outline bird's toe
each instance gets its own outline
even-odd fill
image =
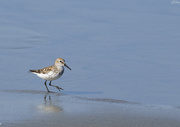
[[[59,91],[64,90],[64,89],[58,86],[56,87]]]

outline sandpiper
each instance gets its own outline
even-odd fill
[[[44,83],[48,92],[50,92],[46,84],[47,80],[50,81],[49,84],[51,86],[56,87],[59,91],[64,89],[60,88],[62,87],[56,86],[51,84],[52,81],[57,79],[61,77],[64,72],[64,66],[71,70],[72,69],[65,64],[65,60],[61,58],[58,58],[55,60],[55,64],[51,66],[43,68],[44,69],[32,70],[29,71],[35,74],[41,78],[45,80],[45,83]]]

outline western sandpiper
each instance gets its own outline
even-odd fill
[[[29,71],[35,74],[41,78],[45,80],[45,83],[44,83],[48,92],[50,92],[46,84],[47,80],[50,81],[49,84],[51,86],[56,87],[59,91],[64,89],[60,88],[62,87],[56,86],[51,84],[52,81],[57,79],[61,77],[64,72],[64,66],[71,70],[72,69],[65,64],[65,60],[61,58],[58,58],[55,60],[55,64],[51,66],[43,68],[44,69],[32,70]]]

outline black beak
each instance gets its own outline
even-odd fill
[[[64,66],[68,68],[70,70],[71,70],[70,66],[69,68],[65,63]]]

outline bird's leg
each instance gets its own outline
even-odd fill
[[[44,84],[45,84],[47,91],[50,92],[46,84],[47,80],[46,80]]]
[[[60,91],[60,90],[64,90],[64,89],[58,86],[56,86],[51,84],[52,80],[51,82],[50,80],[49,85],[55,87]]]

